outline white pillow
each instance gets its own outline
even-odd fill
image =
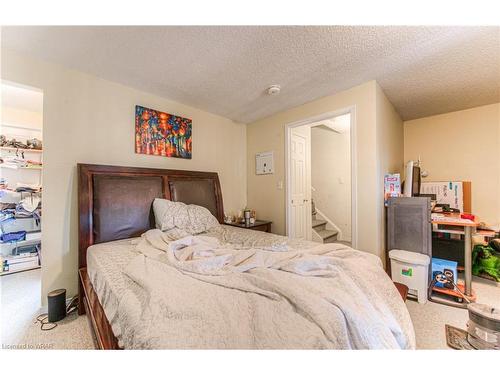
[[[175,202],[165,199],[156,198],[153,203],[153,207],[157,229],[164,231],[176,228],[184,230],[190,234],[196,234],[208,231],[209,230],[220,225],[217,219],[211,214],[209,210],[203,207],[195,205],[187,205],[181,202]]]

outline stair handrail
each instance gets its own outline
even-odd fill
[[[342,231],[334,222],[319,209],[318,210],[317,201],[315,201],[314,206],[316,213],[323,217],[324,221],[337,231],[337,236],[338,240],[343,240],[343,236]],[[311,185],[311,191],[314,192],[317,190]],[[311,198],[313,199],[312,196],[311,194]]]

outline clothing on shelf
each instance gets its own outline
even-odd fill
[[[40,167],[42,166],[42,162],[34,160],[26,160],[27,164],[27,168]]]
[[[34,190],[30,188],[17,188],[16,191],[8,189],[0,189],[0,209],[3,209],[2,205],[17,204],[28,198],[28,199],[32,197],[37,199],[41,199],[41,190]]]
[[[40,267],[41,263],[41,201],[42,195],[41,174],[36,172],[42,170],[42,142],[36,138],[20,141],[0,135],[0,173],[4,176],[0,177],[0,244],[0,275],[28,270]],[[26,173],[25,169],[33,169]]]
[[[10,206],[1,210],[0,211],[0,220],[7,217],[12,216],[15,220],[15,218],[19,218],[34,217],[34,218],[39,220],[41,216],[41,208],[37,208],[33,211],[31,211],[25,210],[21,204],[18,204],[13,207]]]
[[[0,225],[4,226],[3,225],[17,218],[33,218],[35,221],[35,226],[38,227],[41,221],[41,198],[34,195],[28,197],[21,200],[17,203],[0,203]],[[4,232],[3,228],[0,229]]]
[[[5,135],[0,135],[0,146],[3,147],[7,147],[16,148],[20,150],[28,150],[32,149],[37,150],[42,150],[43,145],[41,140],[34,138],[26,140],[26,144],[13,138],[9,140],[7,138]]]
[[[0,241],[4,243],[11,242],[25,241],[27,233],[26,231],[19,231],[17,232],[4,233],[0,235]]]
[[[18,187],[17,189],[16,187],[16,192],[19,192],[24,193],[22,192],[31,193],[36,193],[39,191],[31,188],[23,187]]]
[[[22,168],[39,168],[42,166],[42,162],[28,159],[28,160],[23,157],[13,156],[6,156],[1,158],[0,159],[0,164],[5,168],[17,169]]]
[[[31,195],[29,197],[22,199],[19,203],[16,208],[16,211],[21,212],[33,213],[38,208],[41,203],[41,199],[39,197]]]
[[[24,158],[20,158],[15,156],[6,156],[2,158],[1,157],[0,162],[1,162],[3,167],[5,167],[15,169],[26,167],[27,167],[28,163],[27,162]]]
[[[16,185],[16,192],[24,192],[37,193],[41,191],[41,185],[39,184],[34,184],[22,183],[18,182]]]
[[[22,195],[21,193],[6,189],[2,189],[1,191],[0,189],[0,204],[5,205],[14,204],[14,205],[18,203],[22,200]]]

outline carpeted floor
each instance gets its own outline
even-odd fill
[[[61,321],[57,322],[57,327],[49,331],[42,331],[40,327],[40,323],[36,322],[36,318],[34,318],[25,333],[24,337],[19,340],[18,344],[21,348],[44,349],[75,349],[86,350],[95,348],[90,331],[89,323],[86,316],[79,316],[75,311]]]
[[[39,276],[39,271],[31,271],[29,272],[21,273],[15,278],[2,282],[2,344],[4,349],[11,348],[13,344],[21,348],[60,349],[90,349],[94,348],[86,316],[78,316],[75,312],[59,323],[57,327],[50,331],[41,331],[40,323],[36,322],[36,316],[41,313],[39,295],[40,291]],[[449,349],[446,344],[445,331],[445,323],[459,328],[465,328],[468,317],[466,310],[429,302],[422,305],[409,300],[407,304],[415,329],[418,349]],[[479,278],[474,278],[473,287],[477,294],[479,302],[500,307],[500,284]]]
[[[0,277],[1,315],[1,333],[0,340],[2,344],[12,344],[16,343],[22,338],[29,326],[34,316],[36,316],[41,306],[41,268],[36,270],[28,271],[6,275]]]
[[[446,345],[445,327],[445,323],[465,330],[468,319],[468,314],[467,310],[448,306],[428,301],[426,304],[419,304],[415,301],[408,300],[406,304],[411,315],[415,330],[418,349],[451,349]],[[500,284],[483,278],[473,277],[473,288],[477,295],[477,302],[486,304],[500,308]]]
[[[49,331],[42,331],[36,317],[44,311],[41,307],[41,269],[2,276],[0,280],[1,298],[1,333],[0,340],[3,349],[18,348],[63,349],[93,349],[94,347],[87,320],[85,316],[79,316],[74,312],[62,321],[58,322],[58,326],[54,329]]]

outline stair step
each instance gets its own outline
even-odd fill
[[[333,230],[329,230],[325,229],[317,232],[320,237],[325,241],[331,238],[332,237],[337,236],[338,232],[339,231]]]
[[[327,222],[323,220],[319,220],[313,219],[312,222],[312,227],[314,228],[324,225],[328,224],[327,223]]]

